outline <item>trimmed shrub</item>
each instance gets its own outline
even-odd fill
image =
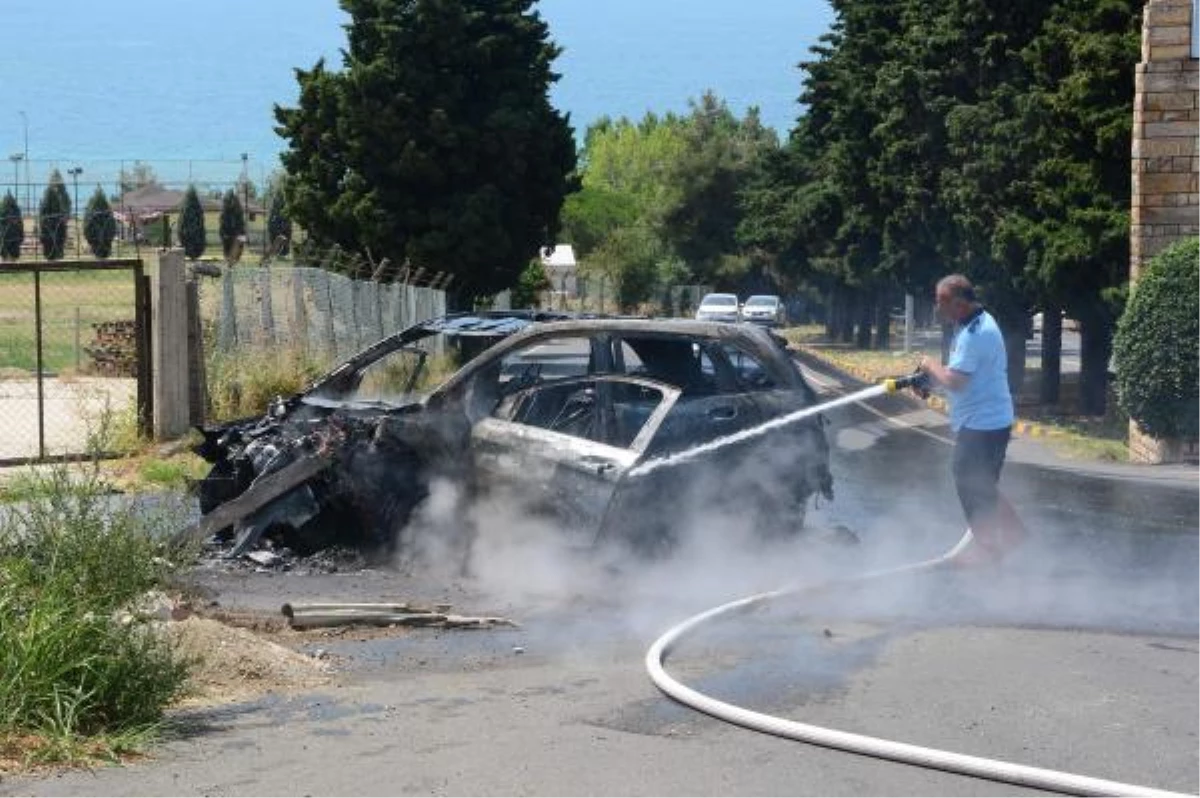
[[[1146,432],[1160,438],[1195,439],[1198,433],[1200,364],[1200,239],[1193,238],[1178,243],[1152,259],[1133,287],[1132,295],[1118,324],[1114,342],[1114,355],[1118,401],[1121,407]]]

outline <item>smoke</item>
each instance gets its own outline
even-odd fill
[[[797,530],[772,489],[735,503],[717,499],[733,477],[722,458],[709,467],[691,467],[677,491],[652,494],[596,547],[594,529],[561,522],[530,510],[525,495],[497,489],[466,504],[466,493],[452,482],[438,482],[406,531],[402,554],[414,574],[462,581],[480,607],[521,620],[563,643],[602,636],[648,642],[674,623],[720,604],[760,592],[841,582],[837,588],[784,597],[759,610],[759,615],[794,630],[821,631],[823,627],[908,629],[949,625],[993,625],[1196,634],[1196,540],[1179,536],[1151,541],[1153,531],[1137,527],[1136,493],[1115,496],[1109,488],[1100,506],[1080,511],[1077,494],[1042,495],[1047,482],[1041,474],[1009,464],[1001,483],[1031,530],[1030,538],[997,570],[938,568],[854,582],[855,576],[936,558],[954,546],[966,529],[948,471],[949,447],[871,424],[831,432],[837,501],[810,504],[803,530]],[[775,454],[739,463],[738,484],[778,486],[795,477],[806,453],[781,447]],[[677,539],[669,550],[650,555],[628,544],[666,517]],[[773,627],[732,619],[723,623],[720,635],[754,637]],[[851,529],[860,542],[848,546],[844,529]]]

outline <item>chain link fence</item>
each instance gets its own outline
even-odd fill
[[[114,436],[136,429],[135,403],[139,360],[135,279],[141,267],[129,266],[101,269],[60,265],[0,264],[0,462],[14,462],[99,452],[111,448]]]

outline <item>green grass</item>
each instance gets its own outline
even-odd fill
[[[172,488],[185,488],[189,480],[200,479],[206,475],[210,464],[193,454],[185,457],[164,458],[152,457],[143,460],[138,467],[138,476],[142,484],[150,486]]]
[[[70,272],[48,272],[41,275],[41,313],[43,328],[43,369],[54,372],[69,371],[86,364],[90,360],[83,348],[92,344],[94,333],[93,324],[109,321],[134,319],[134,279],[131,271],[80,271]],[[0,266],[0,366],[33,373],[36,365],[36,313],[34,305],[34,279],[32,273],[5,272],[4,266]]]
[[[214,345],[206,348],[208,353],[206,369],[210,407],[209,420],[215,422],[262,414],[276,396],[289,396],[301,390],[326,369],[323,365],[298,348],[255,349],[223,355]]]
[[[184,690],[190,663],[178,655],[168,637],[131,610],[138,598],[163,584],[186,553],[171,550],[164,542],[183,520],[181,507],[112,502],[98,468],[93,464],[75,467],[60,465],[29,473],[21,504],[9,505],[0,517],[0,759],[18,759],[17,765],[40,761],[74,761],[116,757],[151,738],[161,728],[164,709]]]

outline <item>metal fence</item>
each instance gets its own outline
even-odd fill
[[[74,264],[0,264],[0,463],[26,462],[91,454],[104,454],[114,444],[118,426],[145,428],[149,377],[146,350],[147,290],[140,261],[109,261]]]
[[[312,267],[267,266],[225,268],[219,277],[198,276],[200,312],[208,343],[224,353],[254,349],[285,347],[296,348],[308,356],[332,364],[346,358],[378,340],[407,326],[446,313],[446,292],[437,289],[398,282],[387,283],[355,278]]]

